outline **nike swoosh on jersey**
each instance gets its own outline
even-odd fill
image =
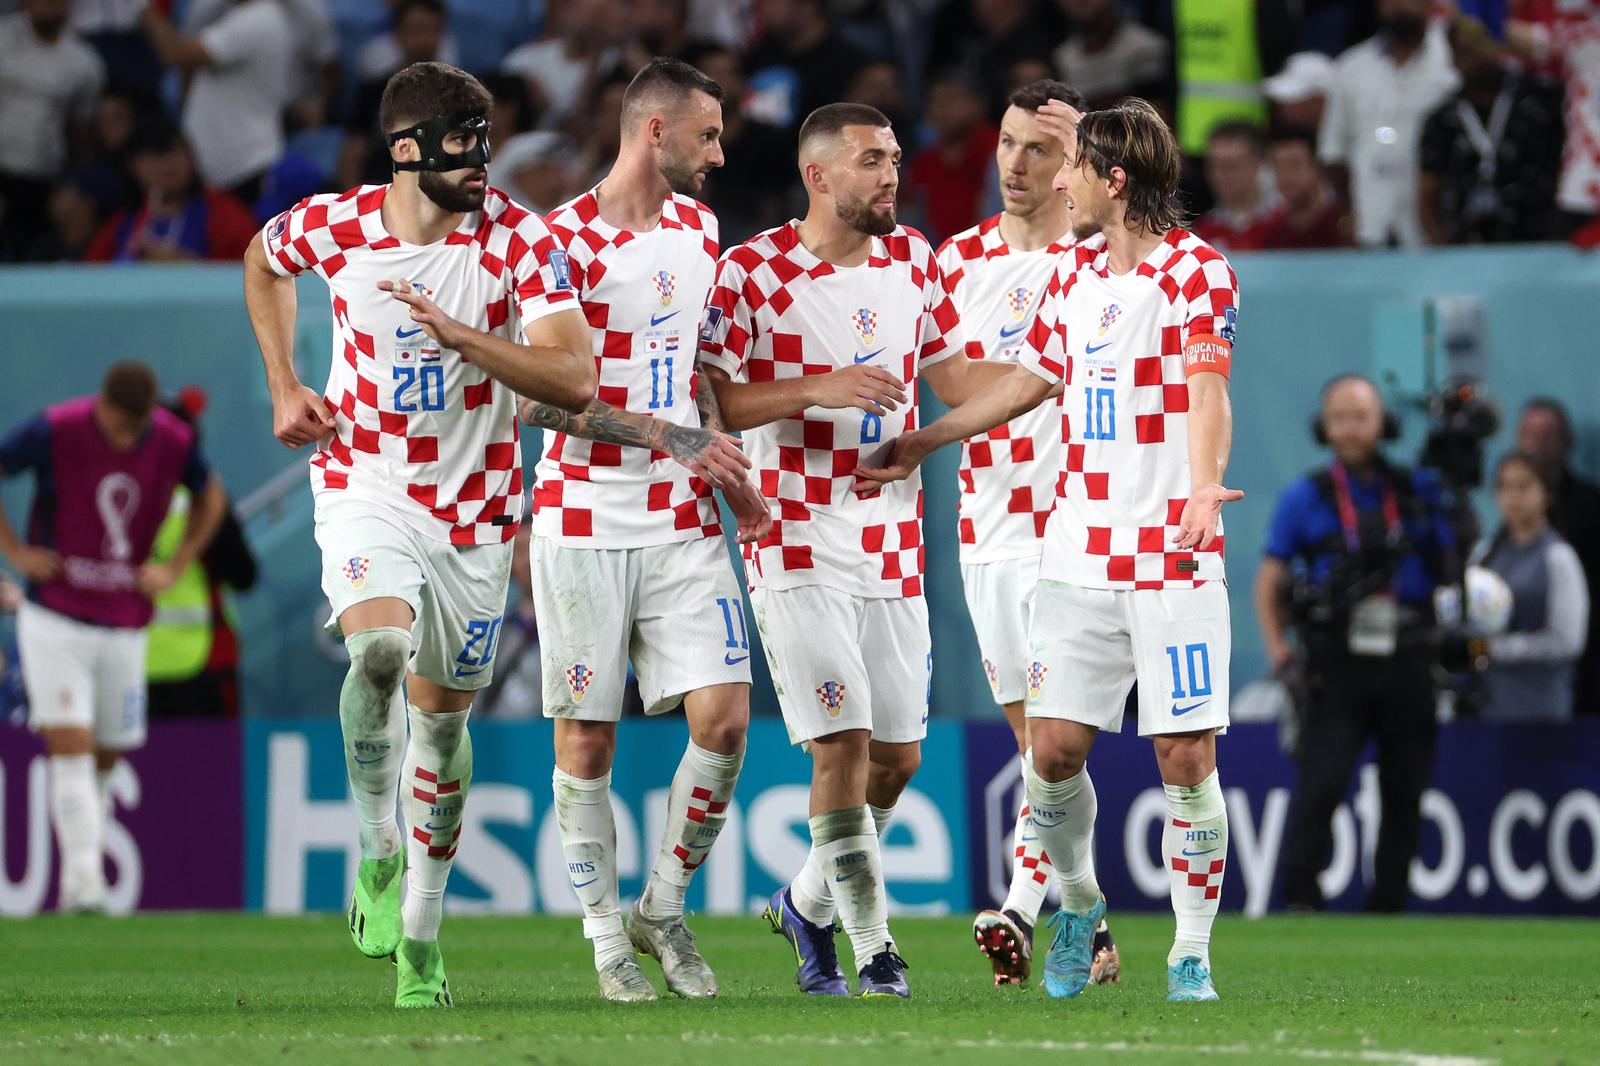
[[[1099,345],[1085,345],[1085,355],[1092,354],[1110,346],[1113,342],[1106,342]]]
[[[657,326],[680,313],[680,309],[661,315],[652,314],[650,320],[651,327]]]
[[[864,355],[858,353],[854,357],[855,364],[861,364],[871,360],[887,349],[881,348]]]
[[[397,338],[402,339],[411,337],[423,332],[423,328],[419,327],[408,331],[397,327],[395,334]]]
[[[746,661],[750,658],[749,653],[736,657],[729,653],[725,655],[725,664],[730,666],[737,665]]]
[[[1181,716],[1198,709],[1208,704],[1210,700],[1203,700],[1180,708],[1175,702],[1170,709],[1173,716]]]
[[[1000,331],[1000,338],[1005,339],[1015,336],[1027,329],[1028,323],[1024,323],[1008,328],[1003,327]]]

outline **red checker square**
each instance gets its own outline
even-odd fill
[[[1051,512],[1047,510],[1043,511],[1036,511],[1033,516],[1034,520],[1034,528],[1035,536],[1042,539],[1046,530]]]
[[[492,331],[497,329],[508,321],[509,313],[506,299],[489,304],[486,309],[487,317],[487,330]]]
[[[335,410],[349,420],[354,421],[357,404],[355,394],[346,391],[341,398]]]
[[[1163,355],[1179,355],[1182,351],[1182,328],[1176,325],[1162,326],[1160,337],[1160,350]]]
[[[406,490],[409,496],[418,503],[431,509],[437,506],[438,485],[429,484],[414,484],[407,484]],[[555,502],[559,502],[558,498]]]
[[[1083,476],[1086,498],[1092,500],[1107,500],[1109,496],[1109,474],[1102,472],[1085,472]]]
[[[905,578],[902,582],[902,596],[907,597],[914,597],[922,595],[923,590],[922,585],[922,579],[920,574]]]
[[[1175,526],[1181,523],[1182,513],[1187,501],[1183,499],[1169,499],[1167,502],[1166,525]]]
[[[802,376],[815,376],[824,375],[832,372],[834,368],[826,364],[818,363],[801,363]]]
[[[975,528],[971,519],[963,517],[958,521],[958,530],[960,543],[965,544],[976,544]]]
[[[853,448],[835,450],[833,454],[832,465],[832,476],[837,477],[850,476],[861,461],[860,450]]]
[[[970,441],[969,446],[968,457],[970,466],[977,468],[989,467],[993,465],[992,446],[988,441]]]
[[[897,530],[900,540],[901,551],[921,546],[921,522],[914,519],[897,523]]]
[[[1159,553],[1164,551],[1165,547],[1166,531],[1164,527],[1139,527],[1137,537],[1138,551],[1142,553]]]
[[[457,492],[457,500],[462,501],[481,501],[487,499],[487,481],[485,473],[478,471],[470,474],[466,477]]]
[[[805,494],[805,502],[809,504],[820,504],[824,505],[832,503],[832,478],[807,476],[804,478]]]
[[[358,402],[365,406],[376,407],[378,403],[378,390],[376,382],[364,376],[358,376],[355,397]]]
[[[1107,527],[1087,527],[1087,542],[1085,548],[1086,554],[1097,555],[1109,555],[1111,544],[1111,529]]]
[[[787,288],[781,288],[771,295],[769,302],[775,314],[781,317],[793,304],[794,298]]]
[[[1186,413],[1189,409],[1189,394],[1187,384],[1163,384],[1163,408],[1166,413],[1171,414]]]
[[[407,461],[413,463],[437,462],[439,458],[438,438],[433,436],[407,438]]]
[[[803,340],[799,335],[779,332],[773,332],[771,346],[772,352],[771,358],[776,361],[789,362],[803,362]]]
[[[834,426],[832,422],[817,420],[804,420],[802,430],[803,446],[808,449],[823,450],[832,450],[834,446]]]
[[[1192,552],[1170,552],[1164,556],[1164,579],[1170,582],[1175,581],[1189,583],[1194,583],[1195,573],[1180,568],[1180,564],[1186,562],[1192,562],[1194,556]]]
[[[1187,875],[1187,884],[1191,887],[1202,887],[1207,885],[1208,879],[1206,875],[1201,873],[1191,872]]]
[[[1075,473],[1082,472],[1085,455],[1085,446],[1080,444],[1069,444],[1066,451],[1065,464],[1065,471]]]
[[[1134,385],[1139,386],[1153,386],[1162,384],[1162,362],[1159,356],[1138,357],[1134,361]]]
[[[1135,577],[1135,556],[1129,555],[1116,555],[1108,558],[1107,565],[1107,580],[1123,582],[1133,581]]]
[[[582,309],[589,324],[592,329],[601,330],[606,328],[609,318],[609,305],[602,303],[595,303],[584,301],[582,305]]]
[[[805,521],[810,519],[810,510],[805,504],[799,501],[784,499],[779,499],[779,521]]]
[[[647,510],[652,511],[668,510],[671,506],[671,490],[672,486],[670,482],[657,482],[648,486],[647,493]]]
[[[1135,415],[1136,440],[1142,444],[1160,443],[1165,440],[1164,427],[1164,415]]]
[[[966,468],[958,469],[958,480],[960,487],[960,491],[965,494],[974,494],[976,489],[971,470]]]
[[[700,528],[701,523],[699,513],[699,503],[692,499],[679,504],[673,508],[674,516],[674,528],[679,530]]]
[[[812,551],[809,545],[783,545],[781,549],[781,558],[784,569],[789,570],[813,568]]]
[[[562,529],[563,535],[572,536],[592,536],[592,510],[585,508],[565,508],[562,512]]]
[[[515,444],[508,442],[500,442],[487,445],[485,449],[485,465],[488,470],[511,470],[515,464],[517,457],[517,448]]]
[[[882,524],[874,524],[863,527],[861,538],[862,547],[864,551],[873,553],[882,551],[886,540],[886,526]]]
[[[1207,900],[1217,899],[1220,894],[1220,885],[1208,884],[1203,897]]]
[[[379,411],[379,433],[396,436],[405,436],[408,428],[408,417],[398,413]]]
[[[379,444],[380,435],[377,431],[365,428],[359,425],[354,425],[351,429],[351,446],[354,451],[376,454],[380,451]]]
[[[1024,462],[1034,460],[1034,446],[1032,437],[1022,437],[1010,440],[1010,450],[1012,462]]]
[[[610,330],[606,330],[603,336],[601,358],[625,359],[630,358],[632,353],[632,334]]]
[[[323,483],[325,488],[332,489],[343,489],[348,487],[348,475],[343,472],[324,469],[323,474]]]
[[[902,571],[898,553],[891,552],[884,554],[881,575],[882,580],[899,580],[905,576]]]
[[[493,397],[492,380],[486,380],[477,384],[463,386],[463,397],[465,410],[472,410],[480,406],[490,404]]]
[[[804,450],[795,446],[780,445],[778,459],[778,470],[782,472],[799,473],[804,473],[806,468]]]
[[[597,388],[597,400],[624,411],[627,405],[629,391],[625,386],[602,385]]]
[[[598,442],[591,442],[589,464],[593,466],[614,467],[620,467],[623,461],[622,446],[617,444]]]

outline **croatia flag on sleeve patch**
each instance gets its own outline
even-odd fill
[[[594,675],[591,669],[584,664],[578,663],[568,668],[565,672],[565,677],[574,702],[581,704]]]

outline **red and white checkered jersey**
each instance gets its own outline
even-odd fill
[[[1600,5],[1590,0],[1569,0],[1556,4],[1556,12],[1544,29],[1551,53],[1558,59],[1565,88],[1564,105],[1566,136],[1557,194],[1557,207],[1579,214],[1600,213]]]
[[[659,226],[643,234],[618,230],[601,219],[596,192],[591,190],[550,214],[549,225],[570,256],[572,279],[592,331],[599,374],[598,399],[616,408],[664,419],[679,425],[699,426],[694,397],[698,324],[716,271],[718,228],[714,213],[688,196],[674,195],[664,202]],[[720,535],[718,511],[710,486],[663,453],[554,433],[536,470],[533,531],[569,547],[617,549],[650,546]]]
[[[793,220],[728,252],[719,263],[701,334],[701,359],[737,380],[759,382],[796,378],[865,363],[883,368],[909,386],[910,403],[883,417],[854,408],[835,410],[816,408],[742,434],[774,521],[769,537],[744,551],[751,585],[780,589],[819,584],[864,597],[889,598],[923,594],[922,486],[917,474],[865,500],[850,492],[855,467],[894,437],[917,426],[916,382],[920,370],[961,351],[960,325],[939,273],[933,250],[919,232],[901,227],[873,241],[865,264],[847,268],[821,261],[802,245]]]
[[[959,472],[960,556],[962,563],[982,563],[1040,555],[1046,522],[1054,505],[1062,438],[1060,402],[1050,401],[988,433],[963,442]],[[1042,249],[1022,252],[1011,249],[1001,235],[999,214],[948,240],[937,253],[942,277],[959,313],[969,358],[1015,363],[1039,304],[1062,255],[1072,246],[1070,233]]]
[[[458,322],[519,342],[527,325],[543,316],[579,307],[569,279],[566,258],[542,220],[491,188],[482,209],[468,214],[447,238],[424,247],[406,243],[386,232],[380,210],[390,185],[311,196],[274,218],[262,232],[267,259],[277,273],[288,277],[312,269],[328,283],[334,321],[333,354],[324,399],[335,417],[335,435],[310,458],[313,493],[345,492],[392,505],[409,525],[431,538],[459,545],[499,543],[514,537],[522,509],[522,470],[514,393],[450,349],[443,349],[410,319],[408,307],[377,287],[379,280],[407,280]]]
[[[1121,589],[1187,588],[1224,577],[1222,525],[1208,551],[1176,550],[1172,544],[1190,491],[1186,362],[1225,360],[1232,346],[1239,298],[1236,277],[1223,255],[1190,232],[1174,229],[1137,268],[1121,276],[1109,273],[1103,236],[1084,242],[1061,261],[1020,356],[1020,363],[1050,381],[1065,381],[1064,455],[1057,487],[1057,504],[1048,522],[1040,577],[1092,588]]]

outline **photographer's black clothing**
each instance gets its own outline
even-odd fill
[[[1306,476],[1283,493],[1267,537],[1266,554],[1288,565],[1296,576],[1293,622],[1306,654],[1305,671],[1310,698],[1300,744],[1301,779],[1290,809],[1282,866],[1285,903],[1319,908],[1323,902],[1315,880],[1330,856],[1331,820],[1369,737],[1377,739],[1382,818],[1370,909],[1397,910],[1405,904],[1409,864],[1417,846],[1420,796],[1430,777],[1435,735],[1433,592],[1454,574],[1454,542],[1438,482],[1429,471],[1381,464],[1362,478],[1336,465]]]
[[[1575,474],[1570,468],[1564,468],[1551,494],[1550,524],[1575,550],[1585,570],[1591,607],[1587,645],[1574,671],[1574,714],[1600,714],[1600,488]]]

